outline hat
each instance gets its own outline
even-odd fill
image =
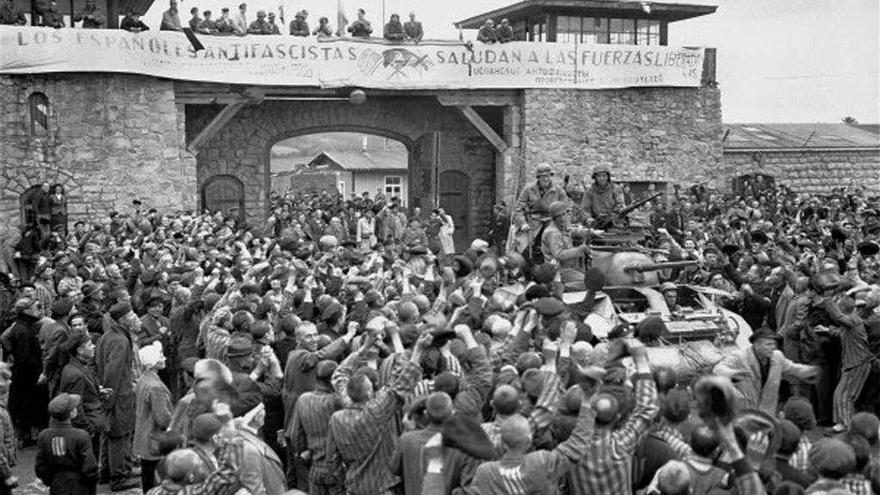
[[[536,166],[535,173],[536,177],[549,176],[555,175],[551,167],[548,163],[541,163]]]
[[[550,291],[545,285],[541,284],[535,284],[526,289],[523,295],[526,301],[530,301],[550,296]]]
[[[749,338],[749,343],[754,343],[761,339],[767,339],[776,340],[777,336],[775,332],[768,327],[763,326],[756,330],[755,330]]]
[[[564,303],[558,299],[550,297],[543,297],[532,303],[532,307],[542,316],[553,317],[560,315],[565,311],[566,307]]]
[[[67,419],[73,410],[75,408],[79,406],[81,402],[81,396],[76,394],[61,393],[51,400],[48,405],[48,412],[53,418],[60,419]]]
[[[659,287],[658,292],[663,293],[669,291],[676,291],[678,286],[674,283],[670,282],[663,282]]]
[[[93,295],[97,292],[103,288],[101,284],[91,281],[87,281],[82,284],[81,291],[85,299]]]
[[[860,254],[865,257],[872,256],[880,253],[880,246],[877,242],[869,241],[865,241],[858,244],[857,249]]]
[[[839,479],[855,470],[856,464],[856,457],[854,449],[851,446],[840,440],[832,438],[820,440],[811,447],[809,454],[809,459],[812,466],[820,476],[835,479]]]
[[[779,448],[780,453],[785,454],[790,454],[796,451],[802,435],[801,429],[793,422],[787,419],[778,420],[778,425],[781,432],[781,442]]]
[[[568,210],[568,203],[561,201],[555,201],[549,205],[548,210],[548,217],[552,219],[565,214]]]
[[[56,300],[52,303],[51,308],[51,312],[54,317],[63,317],[69,314],[73,307],[73,302],[65,298]]]
[[[253,343],[251,337],[240,336],[236,336],[231,339],[227,349],[227,357],[229,358],[249,356],[253,353]]]
[[[709,245],[704,248],[703,253],[705,255],[712,253],[716,255],[720,255],[721,253],[719,249],[713,245]]]
[[[741,250],[740,246],[733,244],[726,244],[721,247],[721,252],[727,256],[731,256],[735,254],[739,251]]]
[[[212,413],[205,413],[197,416],[193,421],[190,437],[198,442],[207,443],[222,429],[223,424],[217,415]]]
[[[489,249],[489,243],[481,239],[475,239],[471,244],[471,249],[475,251],[484,252]]]
[[[763,231],[759,230],[755,230],[750,233],[750,238],[753,243],[760,244],[766,244],[769,240],[767,234]]]
[[[783,414],[785,418],[791,421],[803,431],[808,431],[816,428],[816,420],[812,405],[808,400],[802,397],[793,397],[787,401],[783,407]]]
[[[151,344],[143,347],[138,350],[138,357],[142,366],[145,368],[150,368],[154,366],[164,358],[162,346],[161,342],[156,341]]]
[[[543,263],[532,268],[532,277],[537,283],[546,285],[552,283],[556,276],[557,272],[557,266],[551,263]]]
[[[123,301],[115,304],[109,309],[109,314],[113,320],[119,321],[123,317],[133,311],[130,302]]]

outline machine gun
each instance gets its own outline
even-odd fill
[[[656,193],[648,197],[638,200],[605,218],[601,219],[597,219],[597,227],[601,229],[606,229],[613,228],[614,226],[622,224],[627,215],[647,203],[661,196],[664,193]]]

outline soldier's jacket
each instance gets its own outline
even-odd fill
[[[615,183],[609,183],[606,187],[601,189],[594,184],[586,193],[583,206],[588,214],[597,219],[604,219],[611,216],[625,206],[623,194],[620,188]]]
[[[525,213],[526,215],[539,216],[546,215],[552,203],[558,201],[568,202],[568,197],[564,190],[559,186],[554,184],[545,191],[540,188],[536,182],[531,182],[524,187],[519,196],[516,207],[516,211]]]

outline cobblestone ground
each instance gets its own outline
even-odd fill
[[[44,495],[49,493],[49,488],[36,479],[34,472],[34,466],[36,454],[36,450],[33,446],[19,451],[18,460],[18,464],[13,470],[14,475],[20,479],[19,488],[13,490],[13,495]],[[108,485],[99,485],[97,495],[142,495],[141,489],[134,489],[122,492],[110,492]]]

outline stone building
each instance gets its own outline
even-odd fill
[[[855,126],[840,123],[836,124],[734,124],[726,125],[723,140],[723,156],[721,172],[730,182],[725,185],[735,186],[743,178],[759,174],[785,185],[798,192],[822,194],[839,187],[863,187],[871,195],[880,195],[880,135]]]
[[[714,81],[714,50],[700,51],[701,65],[671,76],[692,78],[688,85],[650,80],[564,89],[537,76],[526,83],[476,86],[471,81],[474,60],[463,61],[452,44],[442,56],[431,53],[433,67],[456,62],[466,81],[457,89],[448,85],[388,87],[386,80],[421,77],[419,61],[412,48],[384,47],[379,40],[357,64],[371,63],[366,79],[333,85],[226,82],[219,62],[188,50],[183,34],[91,30],[88,39],[77,34],[73,42],[95,42],[103,50],[132,50],[127,59],[187,64],[192,60],[211,70],[216,80],[200,82],[138,70],[74,73],[62,69],[50,74],[38,63],[34,71],[0,65],[0,101],[5,102],[0,144],[0,238],[14,239],[26,222],[29,191],[45,182],[62,184],[67,189],[70,219],[103,219],[111,211],[127,212],[134,197],[159,210],[237,210],[250,222],[260,222],[268,210],[271,185],[269,162],[272,145],[291,137],[335,131],[367,133],[400,141],[408,152],[406,177],[409,206],[429,209],[443,205],[454,218],[461,242],[486,233],[494,202],[512,202],[540,162],[550,162],[561,176],[587,181],[595,165],[611,165],[615,180],[659,184],[717,179],[723,151],[720,92]],[[518,43],[480,47],[480,54],[495,50],[502,56],[556,52],[567,60],[586,60],[586,52],[605,52],[607,65],[618,65],[627,53],[665,54],[674,66],[696,52],[663,46],[671,22],[712,12],[715,8],[663,1],[647,8],[640,2],[588,2],[574,2],[563,11],[546,12],[547,36],[533,39],[550,43]],[[38,45],[74,36],[69,31],[3,27],[4,40],[27,40]],[[608,20],[605,38],[586,38],[591,16]],[[284,57],[308,53],[303,41],[280,37],[287,48]],[[562,34],[583,37],[584,46],[568,53]],[[252,42],[236,61],[257,56]],[[525,61],[507,66],[514,74],[529,66]],[[385,69],[388,79],[367,78]],[[353,85],[364,88],[355,102]],[[209,52],[218,60],[226,48]],[[205,44],[235,43],[214,38]],[[547,68],[555,65],[547,54]]]

